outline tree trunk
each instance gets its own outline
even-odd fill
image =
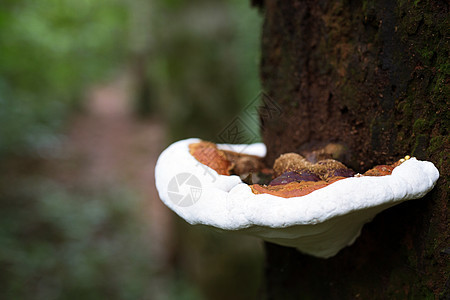
[[[266,0],[264,4],[265,20],[263,31],[261,77],[266,94],[280,109],[281,113],[278,118],[271,114],[261,114],[263,139],[268,147],[267,161],[270,165],[281,153],[310,151],[331,142],[343,145],[347,153],[340,158],[356,171],[362,172],[377,164],[393,162],[408,154],[434,163],[442,174],[435,189],[423,199],[405,202],[380,214],[370,223],[364,226],[361,235],[352,246],[345,248],[333,258],[321,259],[304,255],[293,249],[266,243],[266,293],[269,299],[428,299],[448,296],[449,288],[448,278],[450,254],[447,199],[448,195],[449,112],[448,108],[449,90],[449,7],[446,1],[397,0],[359,1],[306,1]]]

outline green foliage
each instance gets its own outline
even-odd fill
[[[0,50],[0,155],[7,153],[34,150],[55,140],[53,133],[62,126],[67,116],[77,105],[86,86],[106,76],[123,63],[126,56],[130,55],[129,34],[134,32],[127,19],[130,13],[131,4],[124,0],[102,1],[45,0],[41,1],[7,1],[0,12]],[[251,9],[249,3],[240,1],[215,2],[199,1],[190,2],[172,1],[156,1],[151,5],[157,13],[147,16],[153,20],[149,24],[149,34],[153,37],[148,55],[147,69],[154,98],[172,129],[173,136],[177,138],[195,135],[214,140],[232,119],[240,115],[251,131],[245,133],[250,137],[258,134],[258,122],[242,112],[250,102],[254,108],[259,104],[257,97],[260,90],[258,75],[260,29],[262,21],[256,10]]]
[[[138,218],[139,205],[132,193],[123,189],[112,190],[99,193],[72,193],[58,185],[44,180],[29,179],[20,182],[23,187],[19,193],[15,190],[3,187],[0,215],[0,240],[2,244],[0,251],[0,266],[2,270],[0,277],[0,297],[4,299],[20,298],[25,299],[95,299],[108,297],[114,299],[142,299],[149,294],[149,275],[153,273],[149,242],[145,237],[144,222]]]
[[[26,148],[37,148],[58,128],[75,102],[83,92],[84,87],[109,73],[122,60],[125,49],[122,40],[125,34],[126,12],[123,5],[119,0],[111,1],[30,1],[9,1],[0,11],[0,50],[0,135],[0,154],[7,152],[21,152]]]

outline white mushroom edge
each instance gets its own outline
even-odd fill
[[[175,142],[162,152],[155,167],[156,186],[161,199],[167,206],[190,224],[202,224],[225,230],[244,232],[281,245],[294,247],[303,252],[314,256],[326,258],[333,256],[341,249],[353,243],[360,233],[362,226],[383,210],[407,200],[421,198],[433,188],[439,177],[439,172],[433,163],[412,158],[404,162],[393,170],[391,175],[376,177],[365,176],[343,179],[302,197],[283,198],[267,194],[253,194],[249,186],[236,175],[225,176],[198,162],[189,152],[189,145],[201,141],[193,138]],[[267,149],[263,143],[246,145],[218,145],[219,149],[229,150],[264,157]],[[188,195],[190,202],[179,205],[178,198],[174,199],[174,193],[179,196]],[[177,182],[175,178],[184,178],[186,182]],[[174,183],[180,189],[174,190]]]

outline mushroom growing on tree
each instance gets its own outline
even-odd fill
[[[449,145],[448,90],[449,60],[448,18],[449,6],[445,1],[269,1],[251,1],[264,11],[260,76],[265,94],[277,104],[282,116],[275,120],[272,114],[260,114],[262,139],[267,146],[266,162],[272,162],[281,154],[297,149],[311,150],[315,143],[338,143],[348,148],[349,156],[341,161],[361,172],[376,164],[395,160],[402,153],[409,153],[422,160],[433,161],[442,173],[434,191],[420,201],[414,201],[386,211],[364,229],[363,238],[331,259],[321,260],[302,255],[288,248],[266,243],[265,289],[268,298],[290,299],[294,298],[333,299],[440,298],[449,294],[448,273],[449,237],[448,216]],[[420,161],[412,159],[394,169],[402,168]],[[382,167],[374,171],[374,175],[387,171]]]
[[[267,152],[264,144],[239,145],[240,152],[229,151],[231,145],[217,145],[197,139],[188,139],[174,143],[161,153],[155,168],[156,187],[163,202],[176,213],[190,224],[201,224],[225,230],[243,232],[283,246],[295,247],[300,251],[317,257],[326,258],[336,255],[342,248],[352,244],[360,234],[362,226],[371,220],[378,213],[401,202],[422,197],[433,188],[440,175],[433,163],[406,157],[391,165],[377,166],[362,175],[356,174],[339,162],[331,160],[323,160],[313,163],[296,154],[285,154],[276,161],[273,170],[266,168],[260,160]],[[268,184],[246,183],[240,178],[248,178],[252,173],[273,174],[273,178]]]

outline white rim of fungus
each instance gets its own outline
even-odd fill
[[[189,153],[189,145],[202,140],[193,138],[176,142],[161,153],[155,168],[156,186],[162,201],[171,209],[190,224],[202,224],[226,230],[240,230],[282,245],[297,247],[301,251],[320,257],[330,257],[345,246],[351,244],[359,235],[362,225],[368,222],[380,211],[407,200],[421,198],[432,189],[439,177],[439,173],[433,163],[412,158],[397,166],[390,175],[352,177],[340,180],[304,196],[298,197],[284,198],[268,194],[253,194],[250,187],[237,176],[219,175],[216,171],[201,163]],[[192,174],[199,181],[202,188],[195,199],[189,206],[178,206],[169,195],[169,182],[179,174]],[[218,144],[219,149],[244,153],[263,157],[266,153],[266,146],[261,143],[247,145],[236,145]]]

